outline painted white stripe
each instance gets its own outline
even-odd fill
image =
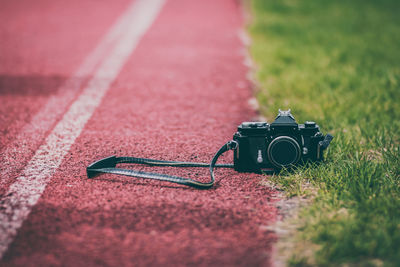
[[[68,107],[77,95],[84,84],[87,82],[88,76],[92,74],[100,62],[120,38],[131,26],[133,16],[137,16],[137,7],[138,3],[133,2],[122,15],[121,15],[107,33],[101,40],[94,50],[89,54],[81,65],[76,71],[59,89],[55,95],[50,96],[47,102],[33,118],[19,131],[18,135],[14,137],[14,140],[3,149],[0,154],[0,186],[7,184],[13,178],[10,173],[20,170],[24,167],[24,163],[29,159],[25,158],[32,153],[30,150],[31,137],[34,136],[38,139],[44,139],[45,136],[66,111]]]
[[[64,157],[101,101],[103,97],[143,35],[150,26],[163,6],[164,0],[137,0],[131,8],[124,33],[120,36],[110,53],[101,64],[88,84],[79,97],[71,106],[62,119],[55,127],[46,139],[44,144],[40,146],[31,160],[21,173],[21,175],[10,187],[4,198],[0,201],[0,258],[1,258],[24,221],[30,213],[32,207],[36,204],[50,179],[61,163]]]

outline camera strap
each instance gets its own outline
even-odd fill
[[[122,175],[131,177],[157,180],[170,182],[184,185],[200,189],[206,189],[212,187],[215,181],[214,170],[215,167],[222,168],[233,168],[233,164],[216,164],[219,157],[227,151],[237,148],[238,144],[237,142],[232,140],[223,145],[214,156],[210,164],[204,163],[159,160],[143,158],[129,157],[119,157],[113,156],[102,159],[93,163],[87,167],[87,174],[88,178],[92,178],[98,175],[105,173]],[[211,178],[209,182],[202,182],[188,178],[164,174],[154,173],[129,169],[115,168],[118,163],[127,163],[151,166],[176,167],[209,167],[210,177]]]

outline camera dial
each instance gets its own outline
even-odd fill
[[[315,128],[316,127],[316,123],[312,121],[307,121],[304,123],[306,129],[307,128]]]

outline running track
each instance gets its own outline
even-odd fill
[[[111,155],[141,156],[160,159],[208,162],[218,148],[232,137],[237,125],[256,116],[248,104],[251,94],[251,85],[246,79],[247,68],[244,64],[244,47],[238,35],[244,25],[239,0],[138,0],[99,1],[87,0],[75,1],[0,1],[0,258],[0,266],[183,266],[192,265],[215,266],[270,266],[275,234],[265,229],[276,220],[275,192],[260,184],[261,177],[253,174],[238,174],[231,170],[216,170],[218,184],[210,190],[198,190],[172,184],[107,175],[90,180],[86,178],[85,167],[94,160]],[[208,180],[207,169],[178,169],[168,168],[155,171]],[[227,155],[220,162],[230,162],[232,155]]]

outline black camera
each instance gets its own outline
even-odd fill
[[[234,151],[234,170],[241,172],[249,172],[276,171],[285,168],[290,168],[296,165],[309,161],[313,161],[317,162],[323,160],[323,152],[329,145],[333,137],[332,135],[328,134],[324,136],[320,131],[319,127],[315,122],[307,121],[303,124],[298,124],[290,112],[290,110],[286,111],[280,111],[274,122],[270,124],[263,122],[244,122],[238,127],[238,131],[234,134],[233,139],[238,144]]]
[[[329,145],[333,137],[330,134],[324,135],[320,132],[319,127],[315,122],[307,121],[303,124],[298,125],[290,111],[280,111],[274,122],[270,124],[263,122],[245,122],[240,125],[232,140],[223,145],[214,156],[210,164],[204,163],[158,160],[132,157],[120,157],[112,156],[96,161],[87,167],[87,175],[89,179],[103,173],[114,174],[158,180],[181,184],[197,188],[205,189],[213,186],[215,181],[214,172],[214,167],[227,168],[233,168],[237,171],[242,172],[253,172],[257,173],[278,171],[283,168],[290,168],[296,165],[309,161],[319,161],[323,160],[323,152]],[[129,169],[125,169],[117,168],[116,165],[122,163],[129,163],[153,166],[188,167],[209,167],[211,180],[208,182],[204,182],[172,175],[146,172]],[[234,164],[216,164],[219,157],[229,150],[234,150]]]

